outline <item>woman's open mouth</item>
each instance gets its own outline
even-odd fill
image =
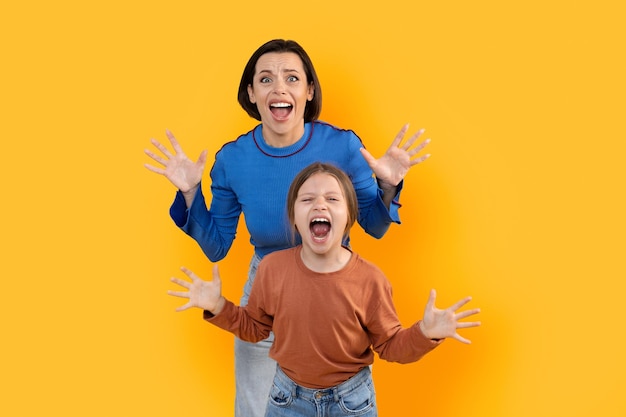
[[[274,117],[279,120],[286,119],[290,114],[293,108],[293,107],[290,103],[282,102],[270,103],[270,110]]]

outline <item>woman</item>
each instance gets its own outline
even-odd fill
[[[418,132],[401,145],[408,126],[402,128],[385,154],[378,160],[364,149],[360,139],[352,132],[316,120],[321,112],[321,87],[312,63],[304,49],[294,41],[277,39],[267,42],[254,52],[243,71],[238,93],[238,101],[247,113],[261,123],[251,131],[224,145],[217,154],[211,172],[211,204],[208,210],[202,192],[201,181],[206,161],[206,149],[195,162],[189,159],[173,135],[167,132],[174,154],[153,138],[152,143],[161,151],[162,157],[146,149],[146,154],[163,167],[145,166],[152,171],[165,176],[178,190],[170,211],[171,217],[180,228],[196,240],[209,259],[215,262],[226,256],[234,239],[240,215],[244,214],[251,242],[255,250],[240,304],[246,305],[258,263],[266,254],[293,246],[284,206],[290,182],[301,169],[316,161],[331,162],[349,174],[357,194],[359,207],[358,222],[367,233],[377,238],[383,237],[391,222],[399,223],[398,200],[403,178],[411,167],[425,160],[429,155],[416,156],[428,141],[411,148],[424,131]],[[235,416],[240,417],[263,416],[267,397],[275,370],[275,363],[267,356],[272,340],[271,335],[268,340],[254,344],[235,339],[236,394]]]
[[[171,279],[189,291],[168,291],[170,295],[190,299],[178,311],[196,307],[204,310],[204,319],[246,340],[260,341],[273,331],[276,339],[269,353],[278,363],[266,411],[266,417],[327,416],[377,416],[375,392],[369,366],[373,363],[374,351],[384,360],[405,363],[417,361],[440,344],[443,338],[453,338],[464,343],[470,342],[457,333],[458,329],[480,326],[480,322],[463,322],[459,320],[479,313],[479,309],[455,312],[471,299],[466,297],[443,311],[435,307],[435,291],[431,292],[422,320],[407,328],[402,326],[393,303],[391,285],[380,269],[343,245],[342,241],[354,223],[357,213],[356,195],[347,174],[329,164],[315,163],[304,169],[294,180],[287,197],[288,216],[294,232],[301,236],[302,245],[269,254],[260,264],[248,304],[239,308],[222,296],[219,272],[214,265],[212,281],[204,281],[187,269],[182,269],[192,281]]]

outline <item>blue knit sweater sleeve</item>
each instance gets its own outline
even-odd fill
[[[212,262],[216,262],[224,258],[228,252],[235,238],[237,228],[240,215],[240,209],[237,203],[233,205],[229,215],[216,215],[207,209],[204,196],[202,192],[202,183],[200,185],[191,206],[188,210],[185,201],[180,191],[177,192],[174,202],[170,209],[170,214],[175,224],[198,243],[204,253]],[[215,201],[215,190],[212,189],[213,195]]]
[[[226,184],[227,177],[225,170],[225,163],[222,158],[217,157],[211,171],[211,192],[212,196],[211,203],[211,210],[207,209],[201,183],[190,207],[187,209],[186,204],[181,192],[177,192],[175,200],[170,209],[170,214],[176,225],[195,240],[209,259],[213,262],[217,262],[226,256],[235,238],[239,219],[242,209],[235,193]]]
[[[385,205],[382,199],[383,192],[379,187],[368,164],[360,153],[360,148],[364,147],[359,137],[353,131],[346,131],[349,135],[349,149],[347,153],[350,157],[347,161],[347,166],[341,163],[340,168],[347,172],[352,180],[357,195],[359,206],[359,214],[357,220],[366,233],[376,238],[381,238],[386,232],[392,222],[400,224],[399,211],[400,206],[399,199],[403,183],[401,182],[398,187],[389,209]]]

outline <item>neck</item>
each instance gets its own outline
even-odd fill
[[[339,271],[347,265],[351,258],[352,254],[349,250],[342,246],[336,249],[323,253],[316,253],[305,246],[303,246],[300,256],[306,267],[315,272],[320,273],[327,273]]]
[[[281,148],[286,147],[292,145],[298,141],[303,135],[305,130],[304,127],[304,122],[297,129],[293,129],[283,133],[274,131],[266,127],[265,123],[262,129],[263,137],[264,141],[270,146],[276,148]]]

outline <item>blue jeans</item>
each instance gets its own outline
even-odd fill
[[[370,367],[365,367],[350,379],[334,387],[319,390],[302,387],[294,382],[277,366],[273,384],[266,410],[265,417],[303,417],[307,416],[324,417],[343,417],[347,416],[378,417],[374,389]]]
[[[235,338],[235,376],[236,382],[235,417],[264,417],[270,389],[276,369],[276,362],[267,355],[273,342],[273,333],[269,338],[257,343],[249,343]],[[240,305],[247,305],[248,299],[260,259],[256,254],[251,261],[248,274],[248,280],[245,285],[243,294],[240,300]]]

